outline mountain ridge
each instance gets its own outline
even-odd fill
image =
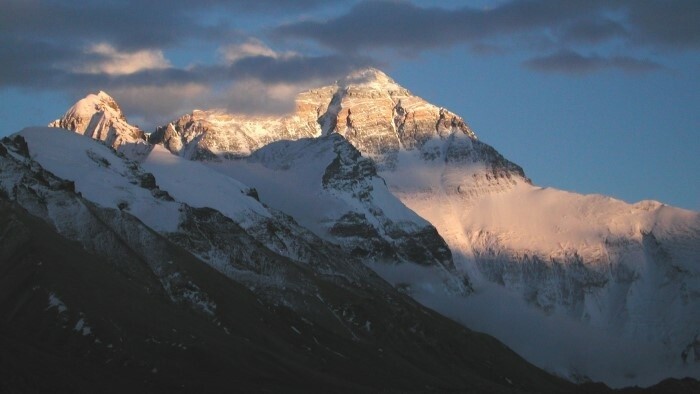
[[[255,235],[254,227],[234,221],[214,209],[193,207],[157,192],[153,184],[130,184],[132,174],[144,174],[140,166],[96,141],[53,129],[29,129],[0,143],[0,240],[0,270],[10,274],[1,276],[0,315],[10,324],[2,325],[3,338],[0,342],[0,364],[10,364],[17,375],[0,375],[0,387],[41,390],[49,386],[64,391],[142,389],[173,392],[218,391],[232,387],[245,390],[326,389],[339,392],[370,391],[476,390],[486,392],[567,392],[577,387],[530,365],[493,338],[469,330],[425,308],[390,287],[365,266],[329,244],[316,240],[307,259],[286,257]],[[108,184],[104,194],[124,193],[137,195],[153,206],[179,204],[177,229],[165,225],[157,230],[140,221],[148,214],[122,195],[96,202],[84,177],[60,178],[53,173],[74,176],[66,168],[78,166],[101,177],[109,171],[127,181]],[[228,272],[212,262],[201,247],[221,247],[235,270]],[[50,154],[51,146],[61,146],[77,160],[68,167]],[[91,365],[90,370],[105,381],[82,375],[86,359]],[[288,236],[303,243],[310,235],[294,233]],[[47,381],[52,373],[66,373],[69,377]],[[506,375],[490,365],[508,365]],[[242,272],[257,270],[257,279]],[[120,384],[109,386],[117,378]]]
[[[381,71],[370,69],[356,72],[332,85],[299,94],[296,113],[287,118],[246,117],[197,111],[153,134],[151,141],[178,156],[201,162],[207,168],[240,180],[257,190],[260,201],[291,216],[318,237],[343,246],[336,229],[345,228],[363,234],[387,232],[376,213],[401,204],[434,227],[453,256],[446,278],[438,263],[425,269],[412,263],[392,265],[369,263],[385,280],[420,302],[468,326],[493,333],[540,366],[572,379],[600,379],[614,385],[651,384],[666,376],[687,373],[699,377],[696,335],[700,329],[699,266],[700,214],[645,201],[632,205],[603,196],[577,194],[532,185],[524,170],[478,139],[461,117],[414,96]],[[583,350],[568,342],[559,353],[544,354],[515,333],[499,327],[499,316],[485,311],[475,314],[476,300],[502,305],[510,303],[533,309],[531,319],[543,322],[536,328],[537,336],[558,335],[547,324],[564,318],[582,329],[601,330],[600,338],[587,337],[600,352],[600,362],[576,362],[575,367],[561,367],[562,362]],[[363,157],[346,156],[345,186],[327,188],[322,172],[305,170],[304,164],[321,163],[304,145],[337,134]],[[383,184],[371,189],[387,188],[400,203],[384,200],[366,213],[359,206],[368,190],[366,181],[376,176]],[[663,366],[655,376],[649,366],[625,355],[636,344],[654,364]],[[328,215],[330,202],[340,207],[351,216]],[[302,208],[311,196],[324,196],[313,209]],[[361,171],[363,158],[372,160],[376,172]],[[449,285],[454,279],[465,284],[470,291],[456,291]],[[608,340],[624,343],[610,356]],[[303,152],[291,162],[283,159],[294,152]],[[306,191],[292,185],[291,181],[306,185]],[[285,200],[301,202],[292,206]],[[348,242],[346,251],[356,247]]]

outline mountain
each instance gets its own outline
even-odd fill
[[[403,294],[469,327],[493,334],[535,364],[573,381],[602,380],[614,386],[649,385],[669,376],[700,376],[700,214],[652,202],[630,204],[599,195],[582,195],[533,185],[522,169],[478,138],[461,117],[415,96],[379,70],[365,68],[331,85],[301,93],[294,113],[284,117],[253,117],[198,110],[158,129],[150,138],[155,147],[141,163],[170,195],[193,207],[213,207],[221,213],[240,204],[233,199],[228,206],[224,195],[254,195],[287,234],[304,233],[303,238],[333,246],[335,250],[371,268]],[[285,239],[269,232],[255,233],[249,229],[270,228],[257,220],[241,226],[264,245],[274,249],[274,240]],[[296,240],[294,246],[280,249],[285,257],[299,260],[315,248]],[[217,186],[235,181],[244,182],[232,193],[220,193]],[[233,252],[219,247],[197,255],[205,259]]]
[[[144,156],[148,151],[145,133],[137,127],[130,125],[116,101],[104,91],[100,91],[96,94],[90,94],[77,102],[60,118],[50,123],[49,126],[68,129],[95,139],[103,141],[114,148],[135,156]]]
[[[217,208],[192,206],[178,199],[186,191],[161,189],[165,171],[155,175],[145,170],[168,164],[171,172],[195,174],[205,166],[170,155],[148,160],[144,167],[97,141],[58,129],[33,127],[0,142],[0,310],[0,363],[4,372],[0,377],[0,389],[25,392],[121,392],[132,390],[153,392],[292,391],[364,392],[369,391],[585,392],[581,388],[541,371],[488,335],[473,332],[422,306],[387,284],[357,259],[294,224],[293,220],[260,204],[233,180],[213,191],[209,201],[217,202],[216,193],[238,202]],[[298,245],[294,252],[275,251],[279,245]],[[275,245],[268,240],[274,235],[288,240]],[[224,177],[211,171],[210,180]]]
[[[209,111],[197,110],[157,129],[150,137],[152,143],[161,143],[174,154],[190,159],[214,159],[221,155],[228,158],[244,157],[269,143],[281,140],[294,140],[302,138],[319,136],[321,131],[318,121],[319,116],[326,111],[332,93],[332,88],[323,88],[302,93],[295,99],[296,109],[294,114],[282,117],[266,116],[255,116],[231,114],[219,111]]]
[[[333,134],[317,138],[276,142],[262,148],[246,159],[207,164],[210,168],[254,186],[265,204],[291,215],[303,226],[322,238],[339,246],[347,253],[360,259],[367,264],[375,264],[391,270],[400,267],[416,267],[429,271],[447,291],[462,294],[470,292],[471,288],[468,277],[456,271],[450,250],[433,226],[407,208],[390,193],[383,180],[377,176],[375,164],[370,160],[362,157],[356,149],[341,136]]]

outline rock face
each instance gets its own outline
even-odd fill
[[[354,73],[332,85],[300,93],[296,100],[296,108],[294,114],[284,117],[245,116],[198,110],[160,128],[152,135],[151,142],[164,144],[171,151],[187,158],[211,159],[217,156],[234,157],[244,157],[270,142],[320,136],[322,134],[337,133],[343,136],[365,155],[370,155],[378,162],[383,162],[383,155],[403,149],[419,149],[430,139],[437,138],[447,139],[454,131],[459,131],[473,139],[477,138],[462,118],[447,110],[433,105],[414,95],[377,69],[369,68]]]
[[[379,70],[371,68],[358,71],[338,82],[328,110],[320,120],[326,133],[334,132],[343,135],[359,150],[381,164],[386,160],[392,161],[397,151],[419,149],[428,141],[435,138],[446,138],[457,130],[475,140],[475,135],[462,119],[444,108],[439,108],[412,94]]]
[[[91,94],[80,100],[73,106],[60,118],[50,123],[48,127],[57,127],[71,130],[76,132],[104,142],[113,148],[129,152],[134,151],[138,154],[145,154],[147,149],[146,140],[144,132],[135,126],[130,125],[115,100],[105,92],[101,91],[96,94]]]

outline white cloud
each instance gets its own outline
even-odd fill
[[[254,38],[250,38],[246,42],[239,44],[232,44],[221,48],[220,53],[227,64],[232,64],[242,59],[249,57],[263,56],[275,58],[286,57],[293,55],[295,53],[289,52],[280,53],[275,51],[259,40]]]
[[[129,74],[144,70],[153,69],[163,69],[171,66],[170,62],[165,58],[162,51],[158,50],[140,50],[132,52],[121,52],[109,44],[105,43],[98,43],[88,47],[84,52],[88,55],[94,55],[95,59],[79,66],[74,71],[94,74],[103,73],[114,75],[122,75]]]

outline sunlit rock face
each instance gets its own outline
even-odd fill
[[[116,149],[129,145],[141,145],[145,148],[146,140],[144,132],[137,127],[129,124],[116,101],[105,92],[101,91],[96,94],[91,94],[80,100],[74,105],[60,118],[50,123],[48,127],[57,127],[72,130],[76,132],[104,142]]]
[[[339,82],[327,112],[321,119],[325,132],[336,132],[344,136],[362,152],[382,161],[384,155],[404,149],[408,150],[421,148],[428,140],[435,138],[446,138],[453,132],[458,130],[471,138],[476,139],[475,135],[461,118],[447,110],[433,105],[412,94],[378,69],[369,68],[355,72]]]

